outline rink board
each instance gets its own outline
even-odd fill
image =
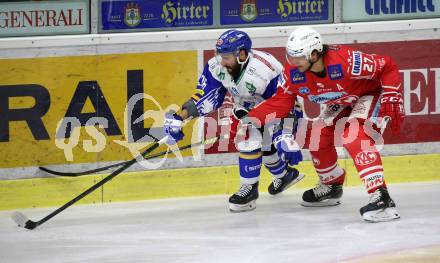
[[[163,117],[168,110],[175,109],[193,94],[193,83],[197,83],[197,51],[153,52],[145,53],[50,57],[40,58],[0,59],[0,103],[6,102],[6,106],[0,107],[0,113],[6,111],[7,118],[0,127],[0,168],[9,168],[30,167],[38,165],[89,163],[133,159],[133,154],[120,143],[137,141],[145,135],[147,127],[151,128],[150,133],[158,138],[162,132]],[[65,117],[76,118],[85,126],[83,122],[95,117],[106,118],[108,128],[96,128],[101,137],[86,131],[85,127],[77,128],[64,138],[60,136],[61,132],[57,133],[59,124]],[[129,99],[140,93],[146,93],[145,98],[129,108]],[[134,120],[141,116],[145,111],[147,116],[144,121],[133,124]],[[192,134],[192,125],[186,125],[185,134]],[[72,150],[72,158],[68,160],[65,149]],[[87,141],[92,142],[92,147],[87,148],[83,145]],[[151,138],[146,137],[144,142],[152,142]],[[129,121],[126,111],[133,115]],[[30,116],[34,116],[31,122],[25,120]],[[187,137],[183,143],[189,143],[191,138]],[[128,129],[133,135],[131,140]],[[177,93],[180,96],[170,96]]]
[[[0,100],[5,102],[5,94],[11,90],[26,92],[25,85],[36,85],[43,98],[36,103],[49,107],[42,118],[42,125],[34,125],[32,131],[27,122],[10,120],[0,124],[0,180],[10,180],[33,177],[36,166],[58,165],[57,169],[87,170],[103,166],[110,162],[130,160],[133,156],[123,144],[128,138],[126,120],[124,113],[129,93],[141,90],[153,97],[161,107],[159,111],[153,102],[145,101],[142,109],[137,111],[138,116],[147,111],[156,111],[158,118],[133,125],[138,135],[144,135],[145,128],[153,125],[152,134],[160,138],[162,129],[156,123],[162,124],[163,112],[173,104],[180,106],[193,94],[198,77],[211,53],[217,37],[224,30],[210,30],[200,34],[185,32],[115,34],[92,36],[75,36],[51,38],[32,38],[15,41],[11,39],[1,39],[0,44]],[[316,25],[328,44],[348,44],[366,52],[392,55],[398,63],[403,81],[407,116],[401,137],[392,136],[389,131],[385,131],[385,141],[395,145],[424,143],[425,153],[440,153],[439,147],[432,143],[440,143],[440,82],[440,45],[440,31],[431,30],[439,25],[437,20],[417,21],[407,24],[401,20],[390,23],[358,23],[343,25]],[[88,117],[104,115],[113,117],[111,129],[98,129],[97,133],[104,135],[105,147],[94,152],[85,149],[84,142],[97,143],[97,139],[81,128],[77,145],[72,150],[73,160],[68,160],[64,151],[55,145],[55,132],[59,121],[64,118],[70,106],[82,109],[75,115],[88,114]],[[293,27],[277,27],[277,31],[266,28],[246,28],[252,38],[255,48],[269,51],[284,63],[284,44]],[[95,93],[97,100],[106,102],[108,109],[95,108],[90,98],[84,101],[76,93],[84,82],[98,84],[101,93]],[[188,167],[234,165],[236,160],[222,158],[213,147],[205,153],[218,157],[208,163],[189,161]],[[8,98],[8,109],[31,108],[36,102],[34,97],[22,95]],[[194,122],[186,126],[183,145],[189,143],[190,135],[198,125]],[[392,155],[408,154],[408,147],[396,147]],[[181,168],[176,162],[169,161],[163,169]],[[142,79],[128,77],[133,70],[141,73]],[[202,133],[194,132],[193,143],[201,138]],[[306,109],[314,107],[306,102]],[[306,113],[313,117],[313,110]],[[190,151],[182,154],[190,156]],[[217,112],[211,115],[217,117]],[[5,135],[6,129],[10,135]]]
[[[142,90],[153,97],[164,110],[171,104],[180,105],[188,99],[194,91],[198,77],[218,37],[224,30],[206,30],[199,34],[192,31],[93,35],[0,39],[0,97],[2,113],[7,105],[8,110],[31,108],[36,104],[40,109],[29,112],[37,115],[46,109],[41,125],[34,127],[32,131],[26,121],[8,121],[5,129],[5,116],[1,117],[0,137],[0,209],[59,205],[71,199],[101,179],[104,175],[98,175],[75,178],[37,178],[34,173],[38,166],[57,165],[54,169],[62,171],[78,171],[96,168],[115,162],[133,158],[124,143],[127,139],[124,111],[130,92]],[[440,42],[439,19],[381,22],[325,25],[315,25],[328,44],[349,44],[366,52],[392,55],[400,66],[404,84],[407,118],[401,138],[385,133],[386,143],[393,143],[394,150],[387,152],[397,157],[384,157],[386,180],[390,183],[438,180],[439,155],[440,91]],[[172,159],[163,166],[166,170],[122,174],[81,202],[91,203],[231,193],[237,190],[238,172],[237,159],[208,151],[204,158],[211,160],[201,162],[190,160],[182,164]],[[77,146],[73,150],[73,161],[67,161],[64,151],[55,146],[55,133],[57,122],[64,117],[70,106],[82,110],[76,115],[99,116],[102,111],[114,117],[112,129],[108,130],[98,128],[98,132],[104,134],[105,148],[93,153],[84,149],[84,142],[90,140],[92,145],[98,141],[81,127]],[[274,28],[245,28],[251,37],[255,48],[270,51],[284,62],[284,46],[287,38],[294,27],[278,27]],[[94,106],[91,99],[80,100],[80,87],[92,87],[91,83],[99,85],[101,94],[95,86],[96,93],[90,97],[107,103],[109,109]],[[300,167],[308,176],[298,187],[305,188],[315,185],[317,177],[310,163],[305,161]],[[349,170],[348,184],[359,184],[359,180],[349,161],[340,161]],[[151,119],[135,126],[139,136],[151,125],[155,126]],[[135,113],[141,114],[147,110],[158,110],[153,102],[144,101],[143,107]],[[269,185],[269,176],[263,168],[261,192]],[[187,136],[182,145],[189,143],[193,122],[185,131]],[[161,134],[161,126],[151,130],[157,136]],[[400,156],[410,153],[422,153],[430,155]],[[195,131],[195,137],[200,139],[202,134]],[[11,91],[17,92],[15,96],[9,97]],[[156,115],[163,118],[163,111]],[[30,116],[22,112],[22,117]]]
[[[94,203],[167,198],[210,195],[219,194],[230,194],[238,190],[238,166],[220,166],[216,167],[208,167],[125,173],[120,175],[78,203]],[[58,206],[70,200],[101,179],[105,175],[94,175],[74,178],[41,178],[18,180],[6,180],[0,181],[0,210],[31,207]],[[413,155],[383,158],[387,184],[428,181],[440,181],[440,174],[437,169],[440,165],[440,155],[436,154],[428,155]],[[307,175],[296,187],[302,189],[314,186],[317,181],[317,177],[311,162],[307,161],[299,164],[299,170]],[[351,160],[342,159],[339,164],[347,170],[346,186],[360,185],[360,181]],[[270,181],[270,176],[264,167],[262,170],[260,191],[265,193]]]

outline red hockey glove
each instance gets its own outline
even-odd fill
[[[383,118],[383,119],[387,117],[391,119],[391,128],[394,135],[400,134],[401,124],[402,126],[403,120],[405,115],[404,110],[403,98],[401,94],[395,91],[387,92],[389,91],[384,90],[380,101],[381,105],[379,116]]]

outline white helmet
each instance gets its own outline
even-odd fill
[[[286,46],[287,56],[298,57],[305,56],[309,61],[313,51],[316,50],[321,53],[323,49],[322,36],[315,30],[311,28],[307,27],[302,27],[293,31],[289,37]]]

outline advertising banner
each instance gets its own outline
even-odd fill
[[[89,0],[72,0],[70,1],[29,1],[0,3],[0,37],[43,35],[76,34],[86,34],[90,32],[89,13]]]
[[[181,105],[190,97],[197,82],[197,51],[183,51],[181,52],[161,52],[130,54],[122,54],[19,59],[0,59],[0,160],[0,168],[7,168],[70,163],[81,163],[130,159],[137,156],[131,147],[142,150],[155,139],[148,137],[162,138],[163,118],[166,112]],[[193,125],[186,125],[184,133],[191,135]],[[187,136],[182,143],[189,144],[191,136]]]
[[[161,29],[202,28],[213,25],[213,9],[212,0],[183,0],[179,1],[163,0],[146,0],[144,1],[101,1],[100,5],[101,31],[107,31],[111,30],[115,31],[133,29],[140,31],[147,29]]]
[[[345,22],[370,21],[387,20],[407,19],[440,17],[440,0],[384,0],[380,1],[376,0],[342,0],[342,20]]]
[[[406,116],[401,132],[400,136],[393,136],[389,129],[386,130],[384,136],[385,144],[417,143],[426,142],[436,142],[440,141],[440,92],[440,50],[437,48],[440,44],[440,40],[422,40],[420,41],[384,42],[364,44],[356,44],[350,46],[367,53],[371,53],[388,55],[394,58],[400,70],[404,92],[404,104]],[[209,116],[218,120],[217,135],[222,130],[228,130],[227,113],[231,113],[232,102],[225,99],[226,103],[216,112],[210,114]],[[311,102],[305,101],[304,106],[304,112],[310,119],[318,116],[320,112],[319,105]],[[205,151],[207,153],[219,153],[232,152],[236,151],[233,142],[229,142],[229,146],[225,146],[219,147],[218,144]],[[285,62],[285,48],[267,48],[261,49],[272,54],[283,63]],[[208,61],[213,54],[212,51],[204,51],[204,60]]]
[[[263,24],[272,23],[281,24],[304,23],[328,23],[332,21],[333,16],[330,12],[332,9],[333,2],[328,0],[301,0],[297,1],[281,0],[242,0],[238,1],[220,1],[220,25]]]

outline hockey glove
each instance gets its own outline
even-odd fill
[[[247,109],[235,107],[237,108],[234,108],[231,115],[230,116],[230,122],[231,124],[230,129],[230,133],[233,138],[236,135],[238,126],[239,126],[240,120],[245,117],[248,113]]]
[[[184,135],[182,131],[183,121],[181,117],[179,115],[170,113],[166,113],[164,122],[163,129],[164,136],[168,136],[167,144],[172,145],[176,144],[179,141],[183,139]]]
[[[282,133],[281,130],[279,135],[275,137],[274,142],[273,142],[277,151],[279,157],[289,165],[295,165],[302,161],[303,159],[301,151],[299,146],[294,139],[294,135],[292,134],[286,133]]]
[[[400,134],[401,125],[402,125],[405,114],[404,109],[403,99],[401,94],[395,91],[388,91],[385,89],[381,96],[380,101],[381,105],[379,113],[379,117],[386,118],[386,117],[391,119],[391,128],[394,135]]]

